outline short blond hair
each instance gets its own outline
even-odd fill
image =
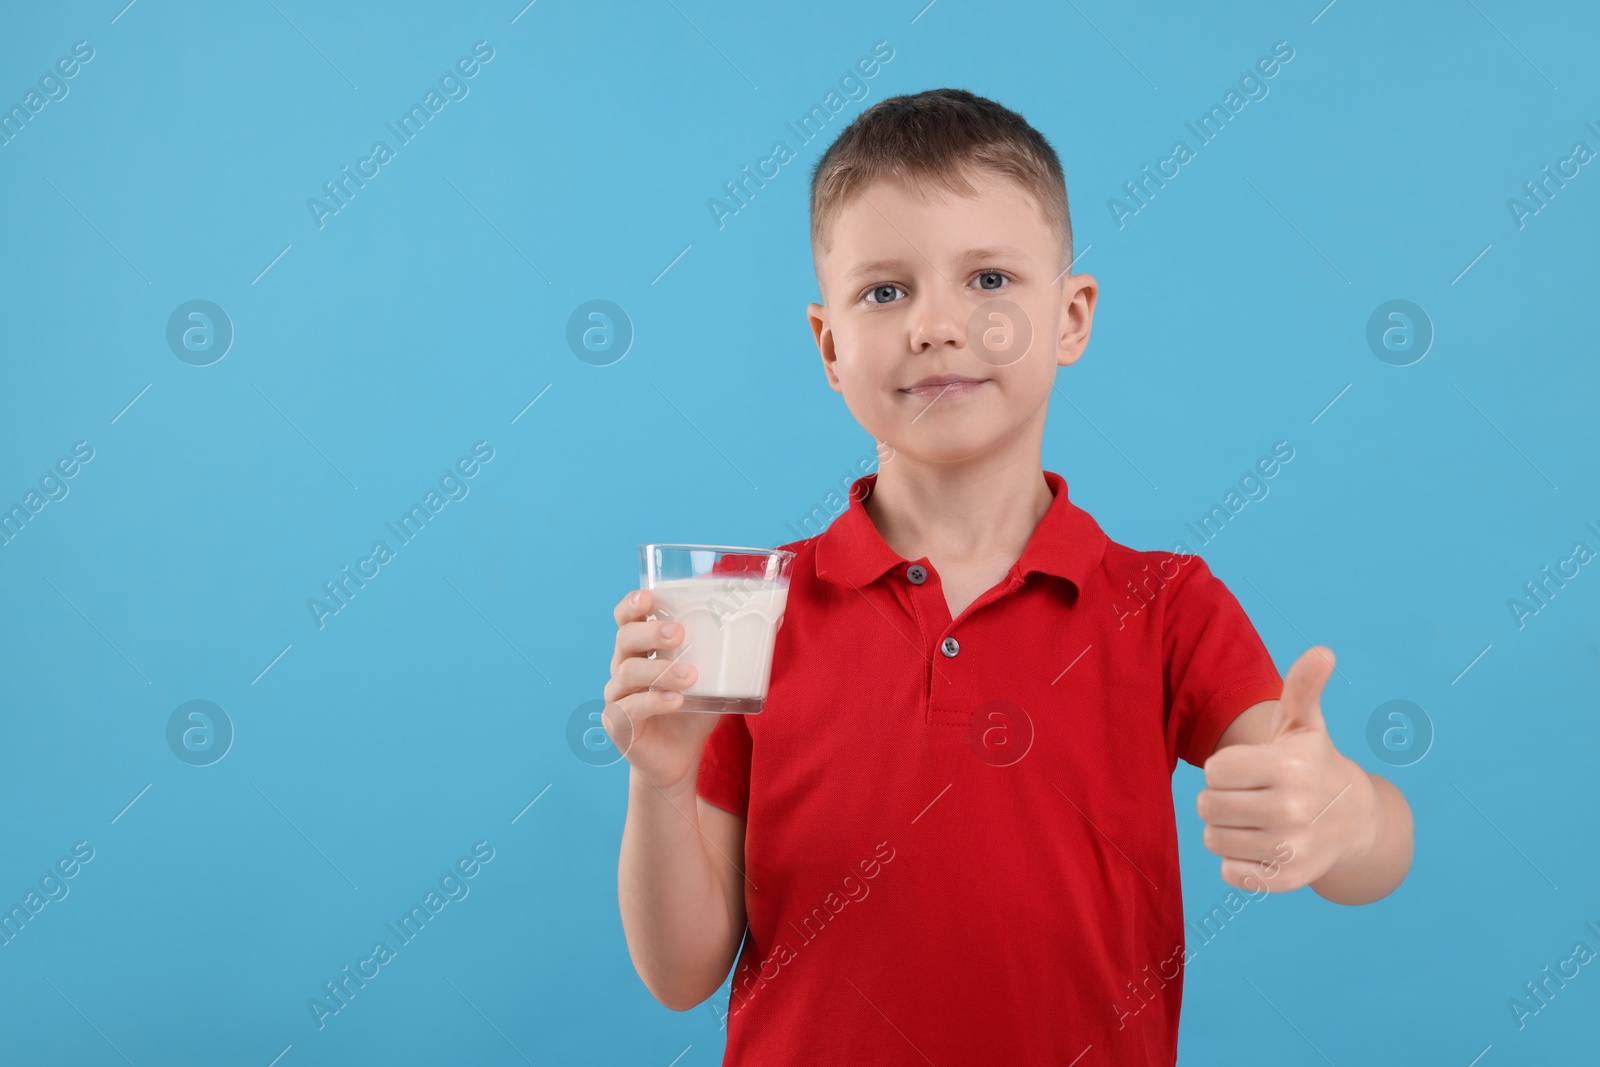
[[[1065,271],[1072,263],[1072,233],[1063,169],[1056,152],[1042,135],[1017,113],[991,100],[961,89],[942,88],[887,98],[869,107],[843,130],[823,154],[812,171],[810,205],[813,253],[829,251],[829,230],[847,203],[880,176],[894,176],[922,195],[936,188],[967,197],[977,193],[970,180],[973,171],[987,171],[1014,181],[1033,197],[1048,225],[1056,231],[1061,252],[1058,270]]]

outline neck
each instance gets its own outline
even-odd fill
[[[1044,478],[1038,449],[1032,450],[1030,461],[1020,462],[1017,455],[998,454],[958,465],[923,463],[901,451],[880,468],[874,489],[863,505],[885,542],[904,559],[959,562],[1002,557],[1010,563],[1020,558],[1031,535],[1054,498]]]

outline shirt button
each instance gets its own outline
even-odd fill
[[[921,564],[912,564],[907,569],[905,573],[908,580],[914,584],[922,584],[926,581],[927,575],[927,570]]]
[[[940,647],[943,654],[948,657],[955,657],[959,651],[959,644],[953,636],[947,636],[942,642]]]

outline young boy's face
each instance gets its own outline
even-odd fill
[[[807,306],[828,379],[862,427],[900,454],[934,463],[960,462],[1012,447],[1030,446],[1036,456],[1056,367],[1075,362],[1088,342],[1097,288],[1093,277],[1062,272],[1060,243],[1029,194],[1012,181],[985,171],[969,175],[977,194],[969,197],[939,191],[922,200],[896,178],[880,178],[844,207],[832,226],[832,249],[818,253],[819,286],[826,303]],[[977,379],[974,384],[916,386],[928,377]]]

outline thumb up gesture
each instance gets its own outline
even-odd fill
[[[1197,814],[1205,822],[1204,845],[1222,858],[1221,877],[1226,884],[1252,891],[1286,892],[1313,883],[1344,858],[1367,854],[1377,836],[1377,791],[1365,770],[1334,748],[1319,705],[1322,690],[1335,665],[1332,651],[1319,645],[1303,653],[1286,674],[1281,695],[1273,707],[1267,739],[1260,743],[1238,743],[1219,748],[1204,764],[1207,787],[1197,795]]]

